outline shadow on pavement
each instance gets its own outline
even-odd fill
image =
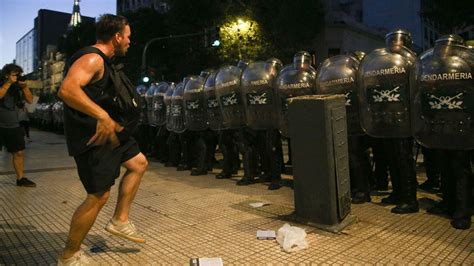
[[[23,264],[35,264],[40,262],[55,263],[57,258],[54,254],[60,254],[67,237],[67,232],[56,233],[50,232],[38,231],[36,227],[31,225],[21,225],[2,222],[0,225],[0,265]],[[104,237],[97,235],[88,235],[85,241],[89,249],[84,251],[95,253],[105,252],[128,253],[138,253],[141,249],[128,247],[112,246],[108,246]]]

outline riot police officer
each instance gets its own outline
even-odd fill
[[[352,203],[362,203],[371,201],[369,180],[370,172],[370,160],[368,154],[368,137],[362,129],[360,125],[359,112],[359,103],[357,95],[357,73],[360,63],[359,59],[351,55],[339,55],[326,59],[320,66],[317,71],[317,94],[344,94],[346,98],[346,110],[349,152],[349,160],[350,176],[352,196]]]
[[[387,34],[385,38],[386,48],[377,49],[368,54],[360,64],[358,75],[359,83],[359,97],[361,126],[368,135],[381,139],[383,147],[388,157],[391,178],[393,190],[389,197],[382,199],[382,203],[397,204],[391,211],[398,214],[418,212],[419,208],[416,195],[417,185],[414,159],[412,154],[413,142],[411,136],[409,108],[410,103],[409,78],[413,72],[413,68],[416,58],[414,52],[410,50],[412,43],[411,35],[407,30],[398,29]]]
[[[425,147],[436,149],[440,154],[443,199],[442,204],[437,207],[442,209],[452,217],[451,225],[458,229],[469,229],[471,225],[472,203],[472,184],[473,174],[471,166],[471,154],[474,149],[474,129],[473,124],[474,104],[474,52],[464,45],[463,39],[456,35],[446,35],[435,41],[435,47],[422,54],[416,65],[416,83],[412,87],[412,92],[414,96],[411,100],[412,106],[411,113],[413,134],[417,141]]]
[[[263,171],[261,178],[265,181],[271,181],[267,189],[274,190],[280,188],[282,159],[279,152],[281,152],[281,139],[277,129],[277,115],[276,92],[274,88],[274,81],[282,64],[280,60],[273,58],[263,62],[254,62],[249,64],[242,74],[241,81],[241,87],[242,99],[244,103],[247,127],[244,134],[246,138],[242,141],[247,144],[246,150],[254,149],[254,156],[259,159],[260,165],[260,169],[257,173]],[[244,176],[237,184],[244,185],[249,184],[253,182],[253,176]]]

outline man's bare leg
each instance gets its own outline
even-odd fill
[[[141,152],[139,154],[122,164],[127,170],[122,179],[120,184],[118,198],[116,208],[113,217],[114,220],[120,222],[128,222],[129,213],[131,206],[139,187],[142,177],[146,170],[148,163],[146,158]]]
[[[110,195],[110,191],[100,193],[92,194],[88,194],[85,200],[76,210],[71,220],[70,230],[69,233],[65,248],[62,255],[63,259],[66,259],[71,257],[80,250],[81,245],[85,237],[91,228],[95,221],[100,211],[107,201]]]
[[[22,151],[18,151],[13,153],[12,154],[12,162],[16,173],[17,179],[18,180],[24,176],[24,152]]]

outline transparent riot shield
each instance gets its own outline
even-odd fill
[[[273,60],[268,62],[256,62],[250,63],[243,73],[241,78],[242,96],[244,103],[244,107],[246,115],[246,123],[249,128],[257,130],[277,128],[278,121],[276,99],[274,87],[274,82],[279,69],[281,68],[281,62]]]
[[[359,112],[357,78],[357,73],[360,62],[359,60],[349,55],[339,55],[327,59],[321,63],[317,71],[316,88],[318,94],[343,94],[346,98],[346,106],[347,128],[349,135],[363,135],[365,134],[360,125]]]
[[[170,121],[171,125],[170,126],[172,131],[176,133],[182,133],[187,130],[186,126],[184,110],[184,102],[183,97],[184,93],[184,89],[189,78],[185,77],[183,81],[177,84],[172,96],[171,101],[171,114]]]
[[[188,81],[184,90],[184,108],[187,129],[193,131],[200,131],[208,128],[206,116],[206,111],[204,99],[204,86],[205,78],[200,76],[191,76]]]
[[[140,97],[140,104],[141,108],[140,113],[140,117],[138,121],[139,124],[142,125],[148,124],[148,120],[147,105],[145,95],[146,97],[147,87],[144,85],[138,85],[136,88],[136,90]]]
[[[392,38],[398,36],[391,33],[387,35],[387,40],[388,47],[377,49],[365,56],[359,67],[358,77],[359,89],[359,103],[361,126],[368,135],[375,137],[411,137],[409,108],[410,102],[409,77],[413,71],[414,63],[416,59],[415,54],[405,46],[399,44],[404,38]]]
[[[155,115],[153,108],[153,100],[155,91],[157,87],[156,88],[156,84],[152,83],[146,92],[145,95],[146,108],[147,112],[148,123],[150,126],[157,127]]]
[[[165,95],[164,96],[164,101],[166,112],[166,127],[168,131],[172,131],[172,129],[171,125],[172,125],[171,121],[172,111],[171,113],[172,107],[172,97],[176,88],[175,84],[173,83],[171,83],[167,90]]]
[[[435,46],[421,55],[416,67],[415,83],[412,87],[412,103],[411,107],[412,129],[415,139],[425,147],[439,149],[469,150],[474,149],[474,78],[474,51],[463,45],[463,39],[456,35],[447,35],[437,40]]]
[[[281,133],[285,137],[289,137],[289,131],[288,108],[289,101],[292,97],[315,94],[316,90],[316,70],[309,64],[311,63],[309,53],[302,51],[295,54],[292,66],[285,66],[279,73],[275,82],[275,87],[278,98],[277,107],[278,105],[278,127]]]
[[[245,126],[245,114],[243,102],[241,96],[241,91],[240,80],[242,69],[236,66],[223,66],[218,71],[215,79],[216,95],[219,101],[219,105],[221,109],[223,119],[224,127],[228,129],[237,129]]]
[[[215,78],[218,72],[212,72],[207,78],[204,85],[204,99],[206,107],[206,113],[207,121],[208,125],[211,130],[219,130],[224,129],[222,114],[221,109],[219,105],[219,102],[216,96],[215,82]]]
[[[156,125],[161,126],[165,124],[166,124],[166,106],[164,102],[164,97],[170,85],[166,82],[161,82],[156,85],[156,89],[153,96],[153,109],[155,120]]]

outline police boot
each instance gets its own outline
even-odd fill
[[[199,138],[195,146],[194,147],[195,149],[194,154],[197,154],[197,159],[196,157],[197,163],[197,168],[192,170],[191,173],[192,176],[205,175],[207,174],[207,166],[208,168],[207,161],[207,157],[208,159],[207,152],[207,148],[206,143],[205,143],[203,138]]]
[[[442,201],[435,203],[431,208],[430,206],[427,210],[427,213],[438,215],[447,215],[451,216],[453,213],[449,211],[449,208],[447,202],[444,200],[440,200]]]
[[[207,173],[207,170],[198,169],[194,169],[192,170],[190,175],[192,176],[207,175],[208,171]]]
[[[232,174],[230,173],[228,173],[223,170],[224,171],[220,171],[222,172],[216,175],[216,179],[224,179],[231,178],[232,176]]]
[[[233,158],[227,146],[222,146],[221,149],[224,157],[223,158],[223,167],[222,172],[216,175],[216,179],[232,178],[232,162]]]
[[[355,192],[352,198],[352,203],[355,204],[361,204],[367,202],[371,202],[370,194],[366,192],[358,191],[356,192]]]
[[[183,163],[181,163],[177,166],[176,170],[179,171],[191,170],[191,167]]]
[[[246,152],[246,153],[243,160],[244,162],[244,175],[237,183],[238,186],[244,186],[249,185],[255,183],[255,180],[253,176],[254,169],[252,169],[252,163],[250,162],[251,160],[249,152]]]
[[[238,180],[236,184],[240,186],[250,185],[251,184],[255,183],[255,181],[253,177],[249,177],[245,176],[243,177],[239,181]]]
[[[453,228],[464,230],[466,230],[470,228],[471,226],[471,221],[470,217],[468,218],[458,218],[454,219],[449,223],[451,224]]]
[[[391,209],[391,212],[394,213],[400,214],[415,213],[419,211],[419,207],[418,202],[416,196],[416,192],[417,186],[416,177],[412,175],[406,175],[401,178],[403,183],[402,192],[402,201],[395,207]],[[403,180],[405,178],[408,180]]]
[[[391,209],[391,213],[402,214],[415,213],[419,211],[419,208],[418,203],[416,200],[415,202],[405,203],[398,204],[397,206]]]
[[[280,181],[282,180],[272,180],[269,185],[268,188],[268,190],[276,190],[281,188],[281,183]]]
[[[427,191],[440,188],[439,187],[439,179],[435,178],[429,178],[423,183],[419,185],[419,188],[423,190]]]

